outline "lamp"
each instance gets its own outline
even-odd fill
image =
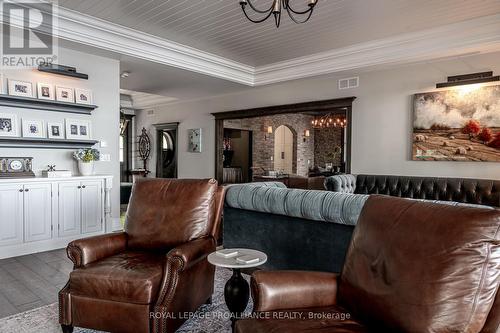
[[[280,26],[282,12],[287,12],[292,21],[298,24],[307,22],[310,18],[317,3],[317,0],[307,0],[305,4],[307,8],[305,9],[301,9],[293,8],[290,4],[290,0],[273,0],[270,7],[263,9],[256,8],[256,7],[252,2],[252,0],[239,0],[239,3],[247,19],[254,23],[260,23],[267,20],[272,14],[274,17],[276,27]],[[259,18],[252,18],[247,12],[246,8],[247,4],[256,14],[262,16]]]
[[[441,88],[457,86],[462,85],[474,84],[492,82],[496,81],[500,81],[500,76],[493,76],[493,71],[483,72],[461,75],[451,76],[447,77],[447,82],[439,83],[436,84],[436,88]]]
[[[264,131],[266,133],[264,137],[265,140],[267,141],[270,136],[268,136],[269,133],[269,135],[273,134],[273,130],[272,126],[267,126],[267,129],[265,126]]]
[[[304,130],[304,135],[303,142],[306,142],[306,140],[309,136],[310,138],[310,131],[311,130],[308,129]]]

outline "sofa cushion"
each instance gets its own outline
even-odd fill
[[[371,196],[365,204],[351,241],[341,278],[339,290],[339,302],[354,313],[365,323],[391,331],[420,332],[479,332],[484,324],[494,300],[500,278],[500,234],[500,210],[453,206],[408,200],[385,196]]]
[[[281,332],[310,332],[333,333],[367,333],[371,331],[355,319],[352,316],[348,311],[338,306],[331,306],[320,308],[308,308],[288,310],[273,311],[262,313],[264,318],[238,320],[236,324],[235,332],[240,333],[246,332],[258,333]]]
[[[215,222],[217,182],[213,180],[146,179],[135,181],[126,216],[125,230],[128,236],[128,248],[137,249],[159,250],[165,251],[177,245],[209,235],[212,231]]]
[[[229,186],[226,193],[226,204],[230,207],[235,208],[282,215],[318,221],[333,222],[341,224],[355,225],[362,208],[368,196],[364,195],[357,195],[325,191],[294,189],[251,185],[247,184]]]
[[[149,304],[156,299],[160,286],[163,275],[163,268],[165,260],[165,256],[144,252],[128,251],[91,263],[75,270],[70,273],[70,289],[72,294],[93,298],[139,304]]]

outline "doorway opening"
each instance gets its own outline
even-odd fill
[[[296,165],[294,169],[294,166],[294,152],[297,150],[293,148],[297,146],[296,141],[296,136],[288,126],[284,125],[280,125],[280,126],[276,128],[274,138],[274,171],[284,174],[292,174],[296,172]]]
[[[157,149],[156,178],[177,178],[177,157],[178,135],[177,137],[178,129],[178,123],[169,123],[167,124],[161,124],[155,125],[156,131]]]
[[[224,128],[224,141],[223,164],[223,184],[240,183],[245,183],[251,181],[252,177],[252,142],[253,134],[251,130],[236,129],[230,128]]]

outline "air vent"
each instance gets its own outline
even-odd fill
[[[149,116],[153,116],[154,114],[154,110],[152,109],[148,110],[147,111],[147,115]]]
[[[339,90],[349,89],[358,87],[359,85],[359,77],[350,77],[352,78],[348,78],[340,79],[338,84]]]

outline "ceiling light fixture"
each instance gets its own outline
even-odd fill
[[[239,0],[239,2],[245,15],[247,19],[254,23],[260,23],[268,19],[271,15],[275,15],[274,16],[276,27],[280,27],[281,17],[282,11],[285,10],[293,21],[298,24],[307,22],[311,16],[316,5],[318,0],[308,0],[307,4],[308,8],[304,10],[297,10],[291,7],[289,0],[273,0],[270,8],[266,10],[261,10],[257,8],[252,4],[251,0]],[[263,17],[256,19],[252,19],[248,14],[246,10],[247,5],[254,11],[259,14],[264,14]],[[298,19],[297,16],[302,16],[302,19]]]
[[[123,78],[128,78],[130,74],[130,72],[126,71],[125,71],[121,73],[120,77]]]

